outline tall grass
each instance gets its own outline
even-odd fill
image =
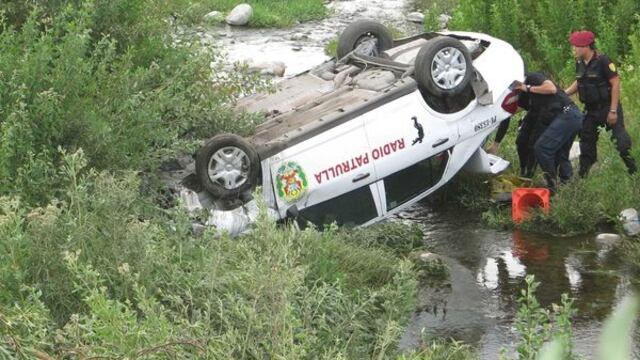
[[[204,15],[212,11],[219,11],[227,15],[236,5],[243,3],[247,3],[252,6],[253,13],[248,24],[249,27],[287,27],[292,26],[300,22],[320,20],[329,14],[324,1],[320,0],[211,0],[202,0],[194,1],[181,0],[177,1],[165,1],[167,7],[171,9],[173,14],[180,20],[187,24],[193,24],[201,22]]]
[[[401,255],[421,244],[421,234],[403,226],[390,224],[360,231],[345,231],[335,228],[322,232],[311,229],[301,231],[291,227],[279,227],[263,215],[250,233],[235,239],[210,232],[196,238],[191,233],[190,220],[179,208],[163,213],[138,194],[138,179],[133,173],[115,178],[108,173],[86,170],[82,152],[63,155],[64,197],[46,206],[26,212],[16,198],[3,197],[0,201],[0,327],[0,353],[27,358],[39,352],[58,358],[115,357],[139,357],[162,358],[168,354],[181,358],[365,358],[385,358],[394,354],[403,325],[414,307],[416,281],[412,263]]]
[[[321,0],[298,0],[294,1],[288,0],[251,0],[247,1],[231,0],[216,0],[210,3],[213,8],[223,11],[228,11],[238,4],[244,2],[251,4],[254,10],[254,14],[250,20],[249,25],[258,27],[289,26],[302,22],[321,19],[327,15],[327,10],[325,6],[325,2]]]
[[[3,2],[0,37],[0,171],[0,358],[189,358],[206,359],[233,358],[388,358],[398,355],[397,342],[414,305],[417,272],[407,255],[422,244],[421,234],[414,229],[391,224],[354,232],[335,228],[322,232],[277,226],[263,215],[249,234],[234,239],[211,231],[196,238],[188,215],[178,208],[161,209],[141,184],[154,174],[158,162],[174,152],[191,150],[200,139],[225,130],[243,134],[252,130],[254,118],[231,117],[230,108],[238,95],[263,84],[239,71],[220,72],[224,60],[199,47],[176,45],[160,2],[120,0],[112,2]]]
[[[479,0],[460,0],[450,24],[450,29],[486,32],[508,41],[519,50],[531,70],[543,70],[555,76],[558,81],[566,83],[575,77],[570,45],[567,40],[570,32],[583,29],[592,29],[598,37],[598,47],[614,59],[620,61],[631,51],[631,44],[628,38],[638,20],[637,16],[640,10],[640,3],[634,0],[605,1],[601,0],[552,0]]]
[[[67,6],[52,14],[36,8],[18,27],[7,18],[0,22],[0,84],[0,193],[12,192],[20,195],[26,203],[44,202],[59,192],[60,184],[57,169],[60,162],[58,147],[72,151],[82,148],[90,166],[99,169],[153,170],[161,157],[169,153],[195,149],[199,140],[221,131],[232,131],[242,134],[252,130],[253,122],[249,119],[234,119],[230,107],[235,97],[255,82],[241,71],[229,72],[223,78],[213,70],[223,66],[222,59],[213,52],[193,46],[172,45],[167,24],[155,22],[154,14],[141,13],[130,27],[132,38],[126,30],[130,19],[96,19],[100,9],[88,3],[76,6]],[[142,25],[149,18],[154,25]],[[130,0],[120,0],[127,5]]]
[[[299,22],[318,20],[327,16],[328,12],[324,1],[320,0],[164,0],[117,0],[111,1],[89,0],[35,0],[31,1],[13,0],[7,0],[0,3],[0,9],[11,22],[19,26],[25,22],[33,8],[37,7],[46,15],[51,15],[68,5],[78,6],[90,3],[95,7],[94,21],[96,25],[97,35],[109,34],[119,42],[137,41],[144,42],[149,29],[155,27],[158,21],[162,22],[171,17],[181,24],[190,25],[202,23],[204,15],[212,11],[219,11],[226,15],[236,6],[242,3],[247,3],[252,6],[253,14],[248,25],[252,27],[285,27],[294,25]],[[162,17],[155,17],[158,13]]]

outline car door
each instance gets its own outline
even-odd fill
[[[448,121],[439,118],[432,112],[427,111],[423,104],[420,93],[417,91],[389,103],[363,116],[364,126],[371,150],[371,161],[374,167],[377,179],[383,179],[402,170],[442,153],[453,146],[458,138],[457,128]]]
[[[368,186],[376,180],[375,169],[372,163],[371,153],[361,118],[356,118],[300,143],[281,152],[272,158],[270,168],[278,208],[281,216],[285,216],[287,210],[295,205],[302,219],[311,221],[319,225],[335,221],[341,224],[362,224],[378,216],[380,211],[379,197],[374,186]]]

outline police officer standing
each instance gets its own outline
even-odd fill
[[[580,165],[579,172],[580,176],[586,176],[590,168],[597,160],[598,127],[604,126],[612,132],[612,138],[615,142],[618,151],[630,174],[636,173],[637,169],[636,163],[630,153],[631,147],[631,139],[625,128],[622,107],[620,103],[620,82],[616,67],[607,56],[596,51],[594,34],[588,30],[571,33],[569,40],[573,47],[576,59],[576,81],[564,91],[569,95],[579,93],[579,100],[585,104],[585,118],[580,134]]]

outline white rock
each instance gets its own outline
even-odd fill
[[[185,155],[183,156],[182,156],[177,159],[177,163],[183,168],[181,169],[185,169],[195,161],[191,155]]]
[[[249,69],[250,71],[259,72],[262,74],[275,76],[280,77],[284,76],[286,69],[286,63],[279,61],[272,62],[268,62],[250,65]]]
[[[181,189],[179,195],[184,207],[186,208],[188,212],[192,213],[203,209],[198,197],[198,194],[191,190],[187,189]]]
[[[229,211],[215,210],[211,210],[209,218],[205,225],[210,226],[215,226],[216,229],[228,232],[232,236],[237,236],[248,228],[250,224],[250,219],[245,213],[243,208],[241,207]]]
[[[640,234],[640,221],[636,220],[635,221],[631,221],[624,224],[623,227],[624,231],[627,236],[635,236]]]
[[[446,29],[448,26],[449,21],[453,18],[452,17],[446,14],[442,14],[438,16],[438,19],[439,25],[441,29]]]
[[[204,225],[196,223],[193,223],[192,226],[192,232],[194,236],[198,237],[202,235],[205,231],[207,227]]]
[[[622,211],[621,212],[619,216],[623,222],[629,222],[636,221],[639,219],[637,210],[633,208],[629,208]]]
[[[407,15],[407,20],[411,22],[418,23],[423,23],[425,18],[424,14],[423,14],[419,12],[412,12]]]
[[[213,11],[208,13],[202,18],[207,22],[212,23],[219,23],[223,21],[224,20],[224,16],[221,12],[217,11]]]
[[[249,21],[251,17],[253,12],[252,7],[248,4],[243,3],[236,6],[228,15],[225,20],[229,25],[238,26],[242,26],[246,25]]]
[[[603,246],[609,246],[613,245],[619,241],[621,240],[621,236],[617,234],[609,233],[602,233],[597,235],[596,240],[597,243]]]
[[[435,260],[437,259],[437,255],[430,252],[425,252],[419,255],[419,260],[426,263],[426,262],[430,262]]]

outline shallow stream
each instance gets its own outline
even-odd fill
[[[226,26],[218,26],[207,28],[202,40],[218,45],[223,51],[231,62],[245,62],[251,64],[275,62],[284,62],[286,66],[285,77],[293,76],[323,62],[329,58],[324,51],[326,44],[337,37],[342,30],[353,21],[360,19],[374,19],[406,35],[418,34],[422,29],[422,25],[406,21],[407,14],[413,10],[407,0],[338,0],[329,2],[327,6],[330,16],[323,20],[303,23],[290,28],[278,29],[260,29]]]
[[[420,289],[418,303],[423,305],[414,314],[401,342],[401,346],[407,348],[418,346],[425,332],[428,336],[453,338],[474,345],[483,359],[497,359],[503,346],[512,352],[516,339],[514,320],[518,305],[516,300],[525,286],[525,276],[532,274],[540,284],[536,295],[542,306],[560,303],[561,294],[566,293],[575,299],[574,305],[577,311],[573,326],[575,351],[587,359],[593,358],[603,321],[631,289],[630,277],[621,260],[615,243],[605,240],[596,240],[596,234],[567,238],[516,231],[499,231],[486,228],[477,214],[466,213],[458,209],[438,210],[423,204],[399,214],[398,218],[417,223],[423,229],[427,246],[444,260],[450,271],[450,287],[431,288],[427,287]]]

